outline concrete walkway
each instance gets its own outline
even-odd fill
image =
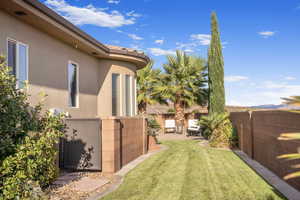
[[[180,134],[162,134],[157,136],[159,141],[174,140],[188,140],[186,139],[195,140],[200,140],[204,138],[201,136],[190,136],[188,137],[184,135]]]
[[[277,176],[272,172],[266,168],[256,161],[251,159],[248,155],[243,152],[239,150],[235,151],[234,151],[237,155],[255,171],[261,176],[271,185],[275,188],[287,198],[290,200],[300,200],[300,192],[288,184]]]

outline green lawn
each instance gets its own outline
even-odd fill
[[[169,149],[159,153],[150,158],[141,164],[127,175],[122,185],[114,192],[101,199],[105,200],[199,200],[262,200],[285,199],[278,195],[274,189],[270,186],[259,176],[233,153],[229,151],[217,150],[204,147],[200,147],[196,141],[186,140],[184,141],[172,141],[164,142],[165,145],[169,146]]]

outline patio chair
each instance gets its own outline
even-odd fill
[[[175,133],[176,131],[175,120],[165,120],[164,134],[165,133]]]
[[[188,126],[187,131],[189,135],[193,135],[193,133],[196,133],[196,135],[200,135],[201,131],[201,128],[199,124],[199,120],[195,119],[191,119],[189,120],[188,121]]]

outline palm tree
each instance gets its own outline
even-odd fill
[[[162,79],[163,85],[162,85],[156,89],[157,93],[161,96],[174,104],[175,116],[176,125],[178,133],[181,132],[182,134],[185,120],[184,115],[184,109],[190,106],[195,104],[202,105],[206,104],[207,100],[207,75],[205,63],[204,59],[198,57],[187,55],[185,52],[177,50],[175,56],[171,55],[167,56],[168,63],[163,65],[165,72]]]
[[[147,105],[151,105],[157,103],[165,103],[165,102],[161,97],[161,96],[154,92],[156,87],[161,84],[160,78],[161,76],[161,71],[158,69],[153,69],[153,61],[150,61],[146,67],[142,69],[137,71],[137,96],[138,110],[140,114],[144,114],[146,113]]]
[[[300,138],[300,133],[282,133],[278,139],[281,140],[299,140]],[[299,106],[300,106],[300,96],[292,96],[289,98],[281,98],[285,101],[283,103],[288,105]],[[280,159],[293,160],[297,160],[300,158],[300,154],[298,153],[295,153],[291,154],[285,154],[277,157]],[[300,177],[300,171],[296,171],[285,176],[284,179],[289,179],[293,178]]]
[[[282,103],[289,105],[300,106],[300,96],[293,96],[289,98],[281,98],[285,101]]]
[[[203,116],[200,121],[201,126],[203,130],[202,134],[206,139],[210,139],[210,138],[213,134],[214,131],[218,130],[219,126],[220,126],[224,124],[224,122],[228,121],[229,117],[229,114],[227,113],[219,113],[221,114],[216,113],[212,113],[212,114],[207,116]]]

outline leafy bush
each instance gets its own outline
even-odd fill
[[[219,114],[212,114],[207,116],[203,116],[200,120],[201,127],[203,128],[203,136],[207,139],[209,140],[210,146],[215,147],[231,147],[236,145],[237,140],[237,136],[236,132],[233,127],[229,118],[229,113],[223,113]]]
[[[157,144],[158,142],[157,136],[159,131],[160,129],[161,131],[161,127],[160,125],[154,117],[149,117],[147,120],[148,124],[147,131],[149,136],[155,137],[154,138],[156,142]]]
[[[55,116],[48,112],[42,112],[42,103],[32,108],[28,102],[28,96],[25,89],[20,89],[16,88],[16,81],[15,77],[11,75],[3,57],[0,57],[0,159],[0,199],[43,199],[41,189],[50,184],[56,177],[58,171],[55,162],[57,155],[57,150],[55,146],[64,134],[66,127],[63,120],[65,116],[61,115]]]
[[[167,111],[167,113],[172,114],[174,114],[175,113],[175,109],[173,108],[169,108]]]

